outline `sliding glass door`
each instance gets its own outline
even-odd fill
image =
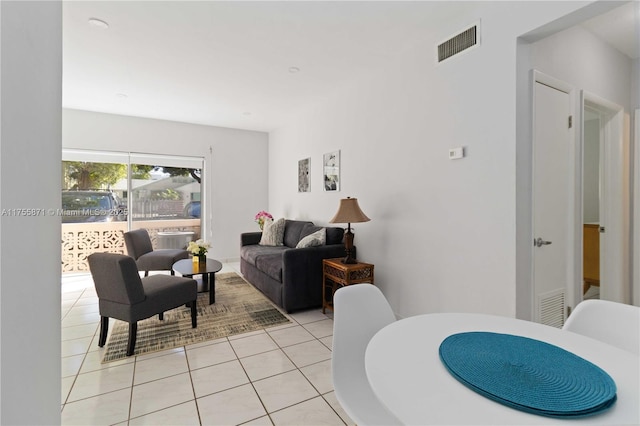
[[[202,195],[203,158],[194,157],[181,157],[133,153],[63,150],[62,180],[63,184],[62,201],[62,272],[88,272],[87,257],[94,252],[111,252],[127,254],[122,234],[128,230],[143,228],[149,232],[154,248],[183,248],[190,240],[200,238],[203,230],[202,219],[205,210]]]
[[[131,229],[147,228],[155,248],[183,248],[189,241],[201,238],[201,219],[203,211],[202,200],[202,175],[203,159],[188,157],[174,157],[139,154],[130,154],[131,166],[130,192],[129,203],[131,214]]]

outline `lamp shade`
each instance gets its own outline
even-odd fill
[[[330,223],[354,223],[367,222],[371,220],[363,213],[358,204],[357,198],[352,198],[348,197],[348,198],[340,200],[339,208],[337,212],[334,217],[330,221]]]

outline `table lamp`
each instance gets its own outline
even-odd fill
[[[344,236],[346,256],[342,261],[342,263],[349,264],[354,264],[358,261],[352,256],[354,235],[351,231],[350,226],[351,223],[367,222],[371,220],[363,213],[358,204],[357,198],[348,197],[345,199],[341,199],[338,210],[334,217],[330,221],[330,223],[348,223],[347,231]]]

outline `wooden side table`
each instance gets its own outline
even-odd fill
[[[327,308],[333,309],[333,296],[335,292],[339,287],[360,283],[374,283],[374,265],[360,262],[353,264],[345,264],[341,262],[342,258],[337,258],[333,259],[323,259],[323,307],[322,312],[325,313]],[[329,289],[329,294],[326,293]]]

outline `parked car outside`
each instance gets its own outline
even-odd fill
[[[201,214],[201,202],[199,201],[192,201],[187,204],[184,209],[184,215],[185,217],[194,218],[200,218]]]
[[[127,221],[127,208],[113,192],[106,191],[76,190],[62,191],[62,223],[85,223],[102,222],[123,221]]]

